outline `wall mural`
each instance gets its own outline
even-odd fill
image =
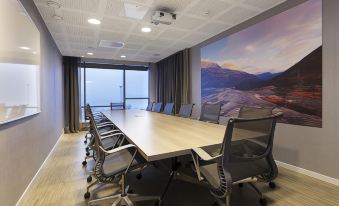
[[[241,31],[201,48],[201,81],[202,103],[222,103],[222,116],[236,116],[240,107],[244,105],[251,106],[273,107],[284,112],[284,118],[279,122],[291,124],[316,127],[322,127],[322,0],[310,0],[304,3]]]

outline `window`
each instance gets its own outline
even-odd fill
[[[85,68],[84,68],[80,68],[80,86],[81,92],[80,97],[81,107],[84,109],[86,104],[90,104],[93,111],[103,111],[111,109],[121,109],[125,106],[126,109],[146,109],[149,99],[149,88],[148,71],[147,71],[116,69]],[[82,112],[82,120],[84,120],[84,110]]]
[[[148,77],[148,71],[147,71],[126,70],[125,75],[126,75],[125,80],[126,78],[126,109],[144,109],[147,107],[149,96],[149,91],[148,87],[149,82]]]

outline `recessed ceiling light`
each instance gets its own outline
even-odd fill
[[[80,56],[83,58],[84,58],[84,56]]]
[[[87,55],[94,55],[94,53],[90,52],[88,52]]]
[[[88,23],[92,24],[97,25],[101,24],[101,21],[97,19],[93,18],[89,19],[88,18]]]
[[[142,27],[141,30],[143,32],[148,33],[152,31],[151,28],[147,27]]]
[[[30,48],[25,46],[22,46],[18,48],[21,48],[19,49],[26,50],[30,50]]]
[[[121,58],[126,58],[126,55],[121,55]]]
[[[51,7],[55,9],[59,9],[61,6],[61,4],[57,2],[50,0],[46,2],[49,7]]]
[[[32,54],[37,54],[37,52],[33,51]]]

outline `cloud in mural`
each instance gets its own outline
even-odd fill
[[[322,0],[310,0],[297,6],[245,29],[213,43],[201,49],[202,85],[202,103],[209,102],[223,102],[222,113],[225,116],[233,115],[242,105],[276,107],[285,112],[282,122],[286,123],[310,126],[321,127],[322,123]]]

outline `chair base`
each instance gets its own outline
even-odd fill
[[[120,205],[134,206],[133,202],[134,204],[135,202],[148,201],[155,201],[160,206],[161,204],[161,200],[159,196],[143,196],[136,194],[130,194],[128,193],[123,196],[122,194],[115,195],[94,200],[92,200],[88,202],[88,205],[96,205],[104,203],[113,203],[112,206],[122,206]]]

